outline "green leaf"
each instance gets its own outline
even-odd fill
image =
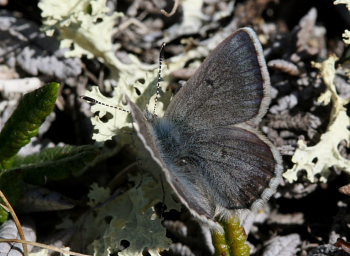
[[[8,220],[9,216],[9,213],[5,210],[3,209],[5,208],[0,208],[0,225],[4,223],[4,222]]]
[[[52,148],[46,149],[39,153],[22,158],[18,157],[14,160],[14,165],[23,172],[23,177],[25,182],[38,185],[43,184],[49,180],[60,180],[65,179],[73,175],[79,175],[90,166],[103,156],[101,148],[93,145],[86,145],[84,146],[69,146]]]
[[[46,118],[53,110],[58,93],[59,83],[51,83],[34,91],[24,95],[16,109],[5,125],[0,134],[0,168],[9,168],[11,165],[12,157],[25,145],[30,141],[31,137],[36,136],[38,133],[39,128]]]
[[[24,184],[23,181],[23,172],[20,170],[4,170],[4,171],[0,173],[0,188],[1,190],[4,194],[9,202],[13,205],[14,205],[21,196],[23,193]]]
[[[24,182],[32,184],[41,185],[50,180],[60,180],[68,178],[73,175],[77,176],[102,157],[104,157],[100,148],[92,145],[88,145],[84,146],[68,146],[45,149],[39,153],[24,157],[16,156],[13,162],[13,166],[16,169],[4,170],[0,175],[0,188],[11,203],[15,205],[17,201],[22,195]]]

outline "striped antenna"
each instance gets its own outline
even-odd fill
[[[94,104],[98,104],[112,108],[128,113],[130,113],[130,111],[124,109],[116,106],[114,106],[107,104],[104,103],[96,100],[96,99],[86,96],[80,96],[80,98],[90,103]]]
[[[159,97],[160,91],[160,82],[164,81],[163,80],[162,76],[162,72],[164,57],[164,50],[166,43],[163,42],[160,49],[159,60],[158,78],[157,83],[156,95],[155,102],[154,106],[153,115],[155,115],[156,108]]]

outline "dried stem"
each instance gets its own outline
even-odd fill
[[[1,190],[0,192],[0,196],[1,198],[4,202],[6,206],[8,211],[11,215],[14,221],[21,239],[21,240],[26,241],[26,240],[22,227],[18,218],[11,205]],[[23,244],[23,251],[25,256],[28,256],[29,254],[28,248],[26,244]],[[5,208],[4,208],[5,210],[7,209]]]
[[[0,242],[5,242],[10,243],[8,242],[15,243],[21,243],[25,245],[30,245],[46,249],[58,252],[64,254],[79,256],[92,256],[90,255],[73,252],[48,245],[30,241],[14,239],[0,239]]]
[[[173,7],[171,11],[169,12],[171,13],[166,12],[163,8],[161,11],[162,14],[168,17],[170,17],[175,14],[176,10],[177,10],[180,3],[180,0],[175,0],[174,6]]]

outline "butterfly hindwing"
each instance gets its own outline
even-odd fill
[[[194,172],[201,173],[206,180],[217,205],[216,213],[220,213],[221,208],[229,210],[240,209],[253,208],[256,201],[262,197],[266,201],[272,194],[262,195],[268,189],[275,189],[279,182],[273,178],[279,176],[281,171],[279,165],[281,161],[278,153],[270,143],[256,130],[248,126],[241,126],[221,127],[209,130],[203,130],[194,134],[191,140],[193,143],[189,146],[191,149],[190,154],[202,162],[201,167]]]
[[[279,181],[273,178],[279,176],[281,171],[279,167],[280,159],[278,153],[268,141],[256,130],[247,126],[239,126],[223,127],[193,132],[189,132],[178,127],[168,128],[169,124],[163,120],[153,123],[153,129],[158,140],[158,146],[161,157],[166,167],[163,171],[168,172],[168,180],[175,190],[176,194],[180,196],[189,209],[193,210],[198,208],[195,203],[205,207],[206,211],[202,212],[195,210],[196,213],[210,219],[222,214],[224,210],[229,210],[247,208],[252,208],[257,200],[261,198],[266,201],[271,195],[267,190],[274,191]]]

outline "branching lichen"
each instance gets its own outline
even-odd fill
[[[143,175],[130,176],[130,180],[137,185],[117,197],[109,195],[109,190],[93,185],[89,194],[90,200],[89,205],[94,205],[95,207],[77,220],[73,222],[66,219],[60,226],[61,228],[84,227],[84,241],[94,241],[89,245],[90,252],[94,252],[94,255],[109,255],[118,252],[118,255],[138,256],[142,256],[145,249],[151,256],[159,256],[160,251],[168,248],[171,243],[170,239],[166,237],[166,229],[161,223],[162,219],[157,215],[154,206],[158,203],[164,202],[168,210],[173,209],[180,210],[180,204],[175,202],[169,194],[164,194],[171,189],[162,190],[161,185],[145,172]],[[122,241],[127,241],[129,245],[127,248],[122,248]],[[77,234],[77,241],[81,242],[81,238],[82,234]],[[110,222],[106,222],[107,218],[111,218]],[[163,201],[163,194],[165,199]]]
[[[126,64],[122,62],[116,57],[115,52],[118,47],[118,45],[112,43],[112,38],[118,29],[117,24],[117,18],[123,16],[123,13],[115,12],[109,15],[109,10],[106,6],[106,0],[76,0],[72,1],[68,0],[58,2],[54,0],[41,0],[38,5],[42,11],[44,29],[48,35],[52,35],[54,31],[58,31],[61,39],[61,48],[72,49],[66,52],[66,56],[80,57],[85,55],[89,58],[97,58],[110,69],[110,78],[105,81],[105,85],[128,85],[136,83],[139,79],[143,79],[145,72],[153,70],[155,66],[141,63],[135,56],[129,55],[130,63]]]
[[[349,173],[350,173],[350,161],[342,157],[338,149],[338,146],[341,141],[345,141],[349,146],[350,132],[348,128],[350,125],[350,119],[347,115],[345,105],[349,103],[349,99],[343,99],[338,95],[334,84],[335,72],[335,63],[338,59],[334,56],[330,56],[325,62],[314,64],[321,72],[322,77],[326,86],[326,91],[319,97],[318,101],[326,105],[327,104],[332,103],[332,109],[329,124],[326,132],[321,136],[320,140],[316,145],[309,147],[306,144],[303,140],[298,140],[298,147],[292,158],[294,166],[285,173],[284,176],[289,182],[297,181],[297,173],[301,170],[305,170],[307,173],[307,177],[312,183],[316,179],[313,177],[317,174],[321,175],[320,181],[326,182],[328,176],[330,167],[337,167]]]

